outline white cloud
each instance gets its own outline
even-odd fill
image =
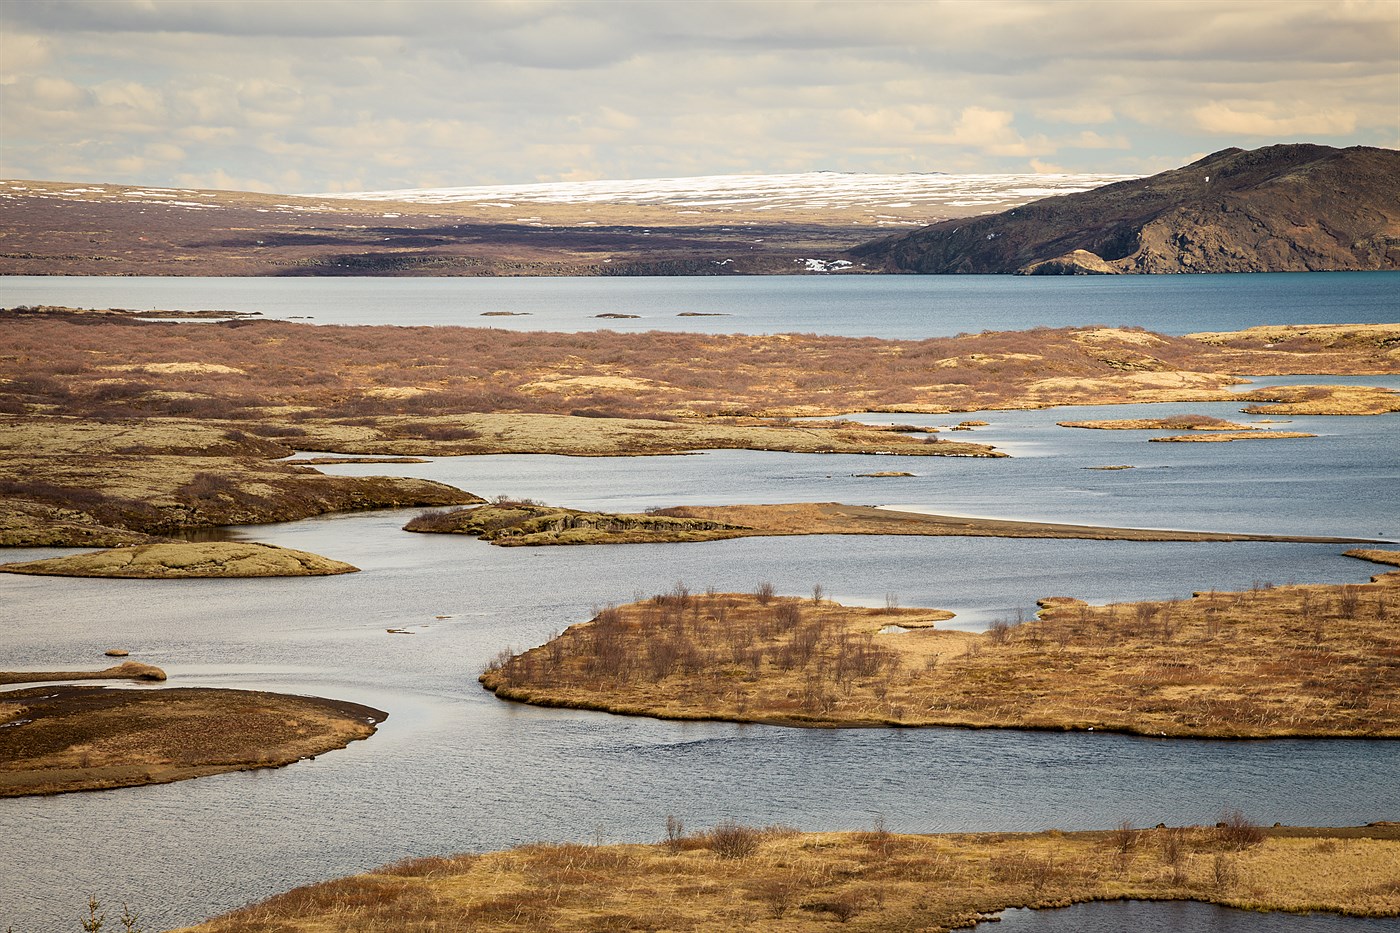
[[[1312,137],[1335,144],[1387,144],[1400,137],[1394,77],[1400,70],[1400,3],[1347,0],[1167,0],[1136,4],[1037,0],[837,3],[820,0],[650,3],[558,2],[234,2],[230,0],[55,0],[0,4],[0,170],[33,176],[165,184],[174,168],[199,179],[270,186],[298,176],[311,191],[585,178],[828,169],[864,171],[1011,171],[1050,157],[1067,169],[1141,171],[1146,164],[1181,164],[1191,152]]]
[[[1254,105],[1232,106],[1217,101],[1192,110],[1197,125],[1206,132],[1252,136],[1280,137],[1321,135],[1330,136],[1350,133],[1356,128],[1356,113],[1348,110],[1308,110],[1304,108],[1279,112],[1282,108],[1267,103]]]

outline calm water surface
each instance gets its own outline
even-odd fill
[[[1134,933],[1341,933],[1348,931],[1371,933],[1400,930],[1400,919],[1367,920],[1323,914],[1301,915],[1251,912],[1194,902],[1127,901],[1086,903],[1055,910],[1012,909],[1002,912],[999,923],[978,924],[976,933]]]
[[[273,772],[224,775],[171,785],[0,802],[0,832],[5,840],[0,925],[40,933],[71,931],[87,895],[138,906],[154,928],[182,924],[297,885],[416,855],[495,848],[532,840],[659,839],[669,813],[698,828],[726,818],[819,830],[869,826],[878,818],[901,831],[1064,829],[1209,821],[1236,806],[1263,823],[1355,824],[1400,814],[1400,743],[1163,741],[1118,736],[937,729],[812,731],[715,723],[671,723],[503,704],[478,688],[475,674],[503,648],[535,645],[596,609],[684,581],[695,589],[747,590],[765,579],[785,593],[808,593],[816,583],[842,602],[948,607],[966,629],[1030,614],[1038,597],[1070,594],[1097,601],[1175,596],[1266,581],[1362,581],[1383,568],[1342,556],[1345,545],[1156,543],[818,536],[655,546],[501,549],[467,538],[402,533],[411,512],[381,511],[236,530],[243,537],[321,552],[364,568],[358,575],[288,580],[102,581],[0,575],[0,666],[35,669],[102,663],[101,650],[117,645],[169,671],[172,683],[280,690],[367,702],[392,714],[372,740]],[[1123,525],[1400,538],[1396,417],[1293,419],[1316,439],[1235,444],[1147,444],[1148,433],[1059,429],[1054,421],[1196,412],[1240,417],[1231,404],[975,413],[991,426],[952,437],[991,442],[1015,455],[999,461],[735,452],[617,460],[531,456],[433,459],[429,464],[331,467],[330,471],[430,476],[484,495],[510,494],[588,508],[635,509],[686,502],[845,501],[959,514]],[[292,314],[422,315],[440,324],[506,301],[526,300],[532,317],[500,320],[564,330],[565,315],[630,307],[703,310],[739,301],[734,318],[678,318],[684,323],[728,321],[724,329],[812,330],[902,336],[1097,319],[1177,332],[1283,320],[1383,319],[1374,287],[1397,279],[1357,276],[1143,278],[1116,290],[1086,279],[1018,293],[1029,279],[563,280],[0,280],[4,302],[225,308]],[[1220,912],[1186,922],[1176,905],[1090,905],[1111,929],[1272,930],[1273,918]],[[1002,316],[970,324],[947,311],[969,301]],[[877,481],[851,475],[893,467],[918,475]],[[881,420],[948,425],[948,416],[882,415]],[[1278,918],[1288,933],[1333,927],[1290,926],[1327,918]],[[899,321],[898,307],[928,300],[930,311]],[[1313,286],[1340,289],[1348,301],[1327,303]],[[6,553],[14,561],[63,552],[33,549]],[[1083,467],[1132,463],[1137,469],[1104,473]],[[1259,310],[1258,286],[1282,303]]]
[[[296,318],[324,324],[468,325],[524,330],[575,331],[605,329],[628,332],[655,330],[743,333],[793,332],[914,339],[972,332],[1095,324],[1133,325],[1168,334],[1235,329],[1269,323],[1370,323],[1400,320],[1400,271],[1115,277],[925,276],[670,278],[205,278],[0,276],[0,303],[171,310],[256,311],[269,318]],[[637,319],[598,319],[604,313],[637,314]],[[481,316],[491,312],[512,312],[523,316]]]

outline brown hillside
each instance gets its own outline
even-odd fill
[[[891,272],[1070,274],[1363,270],[1400,269],[1400,152],[1368,147],[1342,149],[1306,144],[1271,146],[1255,150],[1225,149],[1184,167],[1149,177],[1041,201],[973,221],[951,220],[908,234],[856,247],[851,255],[863,263]]]

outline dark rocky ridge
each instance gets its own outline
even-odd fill
[[[977,220],[949,220],[911,233],[854,247],[850,257],[885,272],[1075,274],[1365,270],[1400,269],[1400,151],[1365,147],[1339,148],[1293,143],[1252,150],[1226,149],[1179,169],[1071,195],[1049,198]]]

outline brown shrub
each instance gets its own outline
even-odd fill
[[[1253,847],[1262,843],[1265,838],[1264,830],[1258,825],[1248,820],[1240,810],[1236,809],[1227,812],[1216,825],[1217,839],[1228,848],[1238,850]]]
[[[722,858],[731,859],[742,859],[750,857],[757,852],[762,834],[760,830],[729,820],[724,820],[715,826],[705,837],[709,848]]]

